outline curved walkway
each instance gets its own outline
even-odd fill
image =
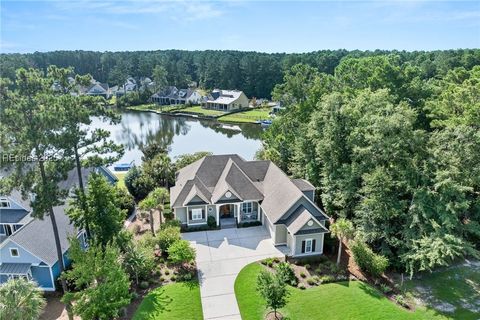
[[[275,247],[267,231],[262,225],[258,227],[222,229],[223,230],[195,232],[182,234],[183,238],[190,241],[192,245],[196,250],[197,256],[196,261],[199,274],[200,288],[204,319],[219,319],[226,320],[241,319],[239,310],[234,292],[234,282],[241,269],[252,262],[269,257],[283,257],[286,247]]]

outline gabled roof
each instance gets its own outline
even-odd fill
[[[7,239],[22,247],[29,252],[40,259],[45,263],[51,266],[57,261],[57,256],[52,224],[49,216],[45,214],[44,219],[33,218],[16,232]],[[54,207],[54,212],[60,239],[62,254],[69,248],[68,236],[76,236],[77,231],[65,213],[66,205]],[[65,180],[59,183],[59,187],[63,189],[68,190],[78,184],[77,170],[71,170],[68,174]],[[96,169],[93,168],[83,168],[81,174],[86,182],[90,173]],[[15,194],[18,195],[18,191],[14,191],[9,197]]]
[[[221,203],[223,197],[227,191],[234,193],[241,201],[250,200],[260,201],[263,209],[272,223],[286,223],[284,215],[291,211],[290,217],[297,219],[300,215],[297,207],[303,203],[308,207],[303,207],[303,211],[307,212],[309,217],[319,220],[323,220],[328,218],[318,207],[305,196],[299,186],[303,189],[310,189],[311,184],[305,181],[296,184],[286,174],[270,161],[247,161],[235,154],[207,156],[185,167],[177,172],[176,183],[171,189],[170,195],[172,207],[184,207],[196,194],[208,204]]]
[[[209,98],[207,102],[224,104],[228,104],[232,103],[238,99],[243,93],[242,91],[236,90],[224,90],[214,89],[210,94]]]
[[[314,191],[315,189],[315,188],[311,183],[304,179],[292,179],[292,182],[302,191]]]

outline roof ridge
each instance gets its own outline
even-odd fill
[[[264,193],[257,188],[254,183],[246,173],[235,163],[236,162],[232,160],[232,161],[234,164],[247,179],[251,184],[260,194],[264,195]],[[245,161],[243,162],[247,162],[249,161]]]

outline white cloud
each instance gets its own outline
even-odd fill
[[[175,20],[184,20],[189,21],[209,19],[220,16],[225,12],[219,7],[222,7],[221,3],[215,3],[204,1],[188,1],[180,0],[174,1],[160,0],[148,1],[144,0],[130,1],[118,1],[114,2],[110,1],[78,0],[72,1],[59,1],[52,3],[59,9],[68,12],[72,12],[83,11],[83,12],[114,15],[130,15],[134,14],[143,15],[159,15],[164,18],[169,18]]]

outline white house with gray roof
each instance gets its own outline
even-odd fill
[[[214,89],[209,95],[203,105],[203,107],[207,109],[211,109],[223,111],[232,111],[241,109],[245,109],[249,107],[249,101],[246,95],[242,91],[236,90],[224,90]]]
[[[314,204],[315,188],[308,181],[301,179],[291,179],[271,161],[247,161],[235,154],[207,156],[183,168],[177,172],[175,186],[170,189],[171,204],[176,218],[184,225],[190,227],[206,225],[209,217],[214,217],[217,226],[224,227],[236,226],[248,222],[262,223],[268,231],[274,244],[280,246],[287,246],[291,256],[298,256],[322,254],[323,250],[324,235],[329,232],[325,224],[329,217],[319,208]]]

